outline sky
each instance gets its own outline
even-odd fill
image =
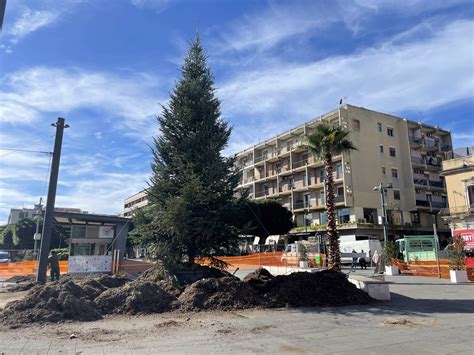
[[[189,44],[198,31],[209,58],[209,64],[214,73],[217,93],[222,103],[222,115],[234,128],[225,154],[232,154],[336,108],[341,97],[348,103],[451,129],[455,148],[474,144],[474,5],[471,1],[363,0],[261,1],[251,0],[8,0],[0,41],[0,148],[52,151],[55,129],[50,125],[62,116],[70,127],[65,130],[56,202],[56,206],[81,208],[94,213],[118,214],[122,212],[124,198],[146,187],[150,172],[150,144],[159,131],[155,116],[160,114],[180,74],[180,66]],[[6,222],[10,208],[32,207],[41,197],[46,198],[50,156],[43,153],[0,150],[0,225]]]

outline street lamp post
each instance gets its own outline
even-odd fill
[[[385,194],[387,190],[393,188],[391,183],[386,186],[384,186],[382,182],[379,185],[374,187],[373,190],[376,191],[380,191],[381,199],[382,216],[382,220],[384,239],[384,243],[388,242],[387,241],[387,220],[385,204]]]

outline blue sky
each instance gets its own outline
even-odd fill
[[[341,96],[350,103],[451,129],[456,147],[474,144],[474,6],[471,1],[389,1],[361,0],[357,1],[135,0],[8,0],[3,30],[0,39],[0,147],[39,150],[52,150],[54,130],[50,125],[59,116],[65,117],[70,127],[65,131],[57,201],[58,206],[79,207],[91,212],[116,214],[122,212],[123,198],[145,187],[150,171],[150,156],[147,145],[159,131],[155,119],[179,75],[179,68],[188,43],[198,30],[208,51],[210,65],[214,72],[223,115],[234,127],[227,153],[232,153],[336,108]],[[0,223],[5,223],[10,207],[30,207],[46,193],[49,159],[46,155],[0,150]]]

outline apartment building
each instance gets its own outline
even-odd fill
[[[143,190],[131,196],[127,197],[124,201],[124,209],[123,216],[126,217],[131,217],[136,209],[142,208],[148,205],[148,198],[147,194],[145,190]]]
[[[442,175],[444,175],[446,180],[449,207],[441,211],[442,218],[449,224],[453,235],[461,234],[470,248],[474,253],[474,159],[472,147],[464,149],[468,154],[461,154],[455,151],[456,157],[442,162]]]
[[[450,232],[438,216],[440,209],[447,207],[447,196],[444,177],[440,176],[441,164],[447,153],[452,151],[451,133],[447,130],[375,111],[347,104],[334,111],[320,116],[295,128],[253,146],[237,154],[237,167],[242,169],[242,177],[237,194],[248,193],[251,199],[275,199],[294,213],[296,230],[324,230],[327,219],[325,211],[325,174],[323,162],[315,159],[302,146],[305,135],[310,134],[320,122],[325,121],[333,125],[339,125],[350,132],[348,137],[358,149],[334,158],[335,197],[340,234],[368,234],[382,238],[380,193],[372,189],[381,183],[393,186],[388,191],[385,198],[389,228],[389,236],[393,237],[407,233],[422,233],[432,231],[433,222],[437,224],[438,230],[441,234]]]

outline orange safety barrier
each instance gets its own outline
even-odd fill
[[[248,269],[260,266],[298,266],[298,258],[296,257],[286,256],[289,254],[282,252],[269,252],[267,253],[257,253],[241,256],[218,256],[216,258],[229,264],[229,269]],[[209,265],[212,261],[208,258],[203,259],[196,259],[196,262],[202,265]],[[321,259],[324,266],[324,255],[321,255]]]
[[[154,264],[149,262],[140,261],[132,260],[122,260],[119,265],[119,272],[128,275],[132,274],[141,273],[145,271],[154,266]]]
[[[435,260],[425,261],[412,261],[408,263],[400,262],[397,263],[402,273],[409,274],[416,276],[439,277],[448,279],[450,278],[449,265],[449,259],[440,259],[439,262],[439,273],[438,270],[438,266]],[[474,281],[474,265],[466,265],[467,276],[470,281]]]
[[[34,261],[12,262],[4,263],[0,263],[0,278],[4,279],[13,276],[25,276],[35,274],[37,269],[37,261],[33,260]],[[60,261],[60,273],[67,273],[68,267],[68,261]]]

